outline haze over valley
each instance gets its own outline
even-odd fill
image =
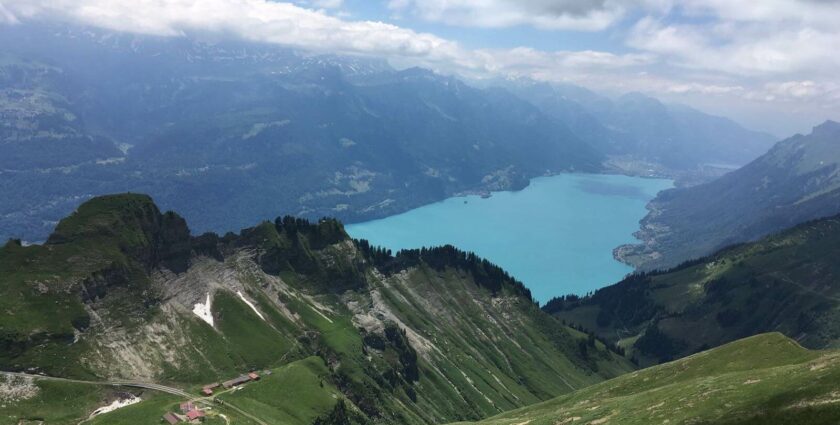
[[[122,34],[87,28],[2,26],[5,129],[1,193],[6,200],[0,212],[0,236],[42,242],[58,220],[91,196],[125,191],[149,193],[165,208],[182,211],[197,231],[234,231],[281,212],[311,218],[334,216],[351,222],[383,217],[460,193],[524,188],[530,178],[562,172],[614,172],[677,178],[680,183],[701,180],[753,159],[770,147],[774,138],[682,106],[669,106],[640,94],[625,95],[614,101],[578,87],[576,98],[543,90],[535,83],[519,81],[510,90],[494,85],[478,89],[460,79],[417,67],[397,71],[382,61],[344,56],[318,56],[270,45],[236,42],[208,44],[199,40]],[[725,147],[701,146],[698,140],[719,142]],[[538,89],[542,99],[528,102]]]

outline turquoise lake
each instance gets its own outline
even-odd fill
[[[616,246],[637,241],[632,235],[647,212],[645,206],[659,191],[672,187],[672,181],[616,175],[573,174],[534,178],[526,189],[514,192],[495,192],[487,199],[475,195],[451,198],[386,218],[347,226],[350,235],[393,250],[450,244],[466,251],[471,251],[499,265],[525,284],[540,303],[544,303],[552,297],[571,293],[582,294],[616,282],[634,269],[615,260],[611,252]]]

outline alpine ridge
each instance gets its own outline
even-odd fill
[[[0,251],[0,307],[5,313],[0,320],[0,369],[89,381],[129,381],[158,383],[198,393],[202,385],[228,380],[247,371],[275,371],[278,375],[303,374],[304,389],[278,378],[268,378],[252,387],[265,389],[216,396],[233,407],[252,406],[248,411],[270,423],[309,423],[335,409],[347,409],[354,422],[377,421],[424,424],[483,417],[569,392],[630,370],[633,365],[603,344],[558,322],[535,306],[527,289],[493,264],[449,246],[393,253],[348,238],[338,220],[324,219],[314,222],[288,216],[247,229],[238,234],[190,236],[186,222],[174,213],[161,213],[147,195],[123,194],[93,198],[60,223],[44,245],[23,246],[19,241],[9,241]],[[263,403],[264,390],[292,398],[289,404]],[[69,424],[94,410],[92,405],[80,405],[65,419]],[[165,412],[153,403],[141,403],[133,409],[148,409],[155,418]],[[41,396],[50,397],[50,387],[43,387]]]

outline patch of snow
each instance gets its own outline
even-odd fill
[[[245,298],[241,291],[237,291],[237,294],[243,302],[244,302],[264,321],[266,320],[265,319],[263,315],[259,312],[252,302]]]
[[[124,162],[126,158],[124,157],[112,157],[114,158],[98,159],[94,162],[98,165],[108,165],[119,164]]]
[[[130,149],[134,147],[133,145],[126,143],[119,143],[121,144],[117,144],[117,149],[119,149],[124,155],[127,154]]]
[[[253,124],[249,131],[241,136],[241,140],[246,140],[257,136],[265,130],[270,128],[277,127],[283,127],[292,122],[287,119],[266,123],[257,123]]]
[[[185,177],[192,176],[209,171],[210,167],[208,166],[204,166],[199,168],[187,169],[182,169],[178,171],[175,175],[179,177]]]
[[[143,400],[140,399],[142,398],[132,395],[129,398],[116,400],[110,404],[106,406],[101,407],[95,410],[89,417],[92,418],[96,416],[114,411],[118,409],[138,403]]]
[[[192,312],[212,327],[214,326],[214,321],[211,310],[211,300],[210,293],[207,293],[206,304],[196,303]]]

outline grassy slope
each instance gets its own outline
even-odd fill
[[[73,340],[76,330],[84,327],[91,320],[80,299],[66,294],[80,292],[86,280],[94,280],[106,274],[118,275],[125,284],[113,291],[109,302],[113,305],[131,305],[144,298],[149,282],[138,261],[129,254],[137,254],[150,249],[151,242],[147,231],[159,224],[155,222],[160,214],[150,197],[128,194],[97,198],[83,205],[72,215],[59,224],[53,236],[54,242],[43,245],[23,247],[11,241],[0,250],[0,310],[5,311],[0,317],[0,339],[9,348],[0,353],[0,364],[7,368],[18,369],[25,366],[37,364],[40,369],[59,375],[92,376],[91,372],[83,369],[75,359],[84,348],[82,343],[68,347],[65,342]],[[135,309],[127,308],[123,317],[126,323],[136,319],[143,320],[145,316],[132,314]],[[58,347],[49,341],[64,346]]]
[[[230,403],[270,424],[309,425],[316,418],[329,412],[339,399],[343,398],[340,392],[329,383],[329,370],[320,358],[311,357],[273,369],[270,375],[263,374],[262,380],[242,386],[239,390],[219,394],[217,398],[225,403]],[[182,400],[176,397],[164,395],[154,397],[147,401],[97,417],[91,424],[160,424],[160,416],[167,411],[175,411]],[[222,404],[214,404],[210,411],[210,417],[203,423],[214,424],[224,424],[225,420],[218,415],[223,414],[234,424],[252,424],[251,420],[226,407]]]
[[[246,385],[240,390],[219,397],[222,401],[234,403],[238,407],[248,411],[269,423],[296,425],[309,425],[316,418],[330,411],[343,395],[329,381],[329,370],[321,358],[310,357],[273,370],[271,375],[263,376],[260,381]]]
[[[44,420],[49,424],[76,424],[90,413],[105,396],[105,391],[97,386],[47,381],[39,381],[35,384],[38,388],[37,394],[31,398],[13,401],[3,400],[0,412],[0,424],[17,424],[19,419]]]
[[[572,304],[555,313],[558,317],[593,330],[610,340],[620,340],[629,347],[654,324],[672,347],[668,349],[654,344],[642,353],[654,360],[664,357],[674,358],[760,332],[779,331],[811,348],[840,347],[840,287],[836,283],[840,277],[840,264],[836,260],[840,254],[840,216],[805,224],[757,242],[728,249],[698,262],[663,273],[656,273],[642,279],[628,280],[596,292],[594,296]]]
[[[425,393],[427,397],[419,402],[430,412],[448,412],[447,416],[490,415],[588,385],[629,370],[629,365],[602,349],[589,360],[575,359],[578,341],[586,336],[564,331],[553,335],[540,328],[551,324],[542,323],[546,318],[533,304],[515,297],[501,297],[491,300],[469,278],[451,270],[441,273],[425,268],[412,272],[407,284],[387,284],[379,289],[385,302],[390,305],[406,326],[419,332],[434,344],[429,356],[435,360],[428,367],[430,371],[421,375],[420,386],[433,389]],[[602,364],[601,374],[593,373],[598,363]],[[465,410],[459,400],[463,400],[471,411]],[[460,390],[455,392],[450,383],[454,383]]]
[[[737,424],[781,423],[798,424],[834,424],[840,421],[840,353],[808,351],[780,334],[774,333],[755,336],[673,362],[625,375],[546,402],[505,413],[477,423],[484,425],[545,424],[570,423],[597,424],[619,423],[623,424],[680,423]]]
[[[228,379],[249,370],[275,369],[278,375],[238,394],[223,395],[271,420],[305,424],[328,414],[340,398],[354,414],[385,422],[415,424],[479,418],[546,399],[630,370],[629,362],[597,344],[583,356],[578,347],[587,337],[562,326],[540,310],[518,290],[503,282],[493,291],[474,280],[470,272],[451,266],[433,268],[420,260],[386,277],[369,264],[335,221],[308,225],[298,222],[266,223],[237,235],[192,248],[208,255],[196,258],[187,273],[150,274],[149,270],[181,254],[163,240],[176,238],[185,227],[167,227],[165,220],[179,224],[171,215],[161,215],[149,198],[134,194],[94,199],[60,224],[56,235],[44,246],[22,247],[12,242],[0,251],[0,267],[7,272],[0,284],[13,314],[0,317],[0,330],[7,341],[24,341],[15,350],[2,353],[3,367],[22,369],[34,366],[52,375],[99,379],[117,376],[159,382],[197,392],[202,384]],[[168,401],[158,398],[111,414],[126,423],[144,415],[154,419],[171,407]],[[203,302],[206,292],[212,292],[214,328],[190,313],[195,299]],[[79,325],[72,315],[53,314],[59,288],[62,302],[73,307],[79,318],[93,318],[89,324]],[[59,336],[36,346],[26,343],[51,325],[56,328],[46,334]],[[265,321],[235,294],[241,290],[263,314]],[[101,403],[79,403],[82,417]],[[86,301],[81,284],[101,292]],[[121,272],[112,280],[106,273],[113,268]],[[387,328],[397,332],[386,338]],[[222,260],[213,250],[225,253]]]

